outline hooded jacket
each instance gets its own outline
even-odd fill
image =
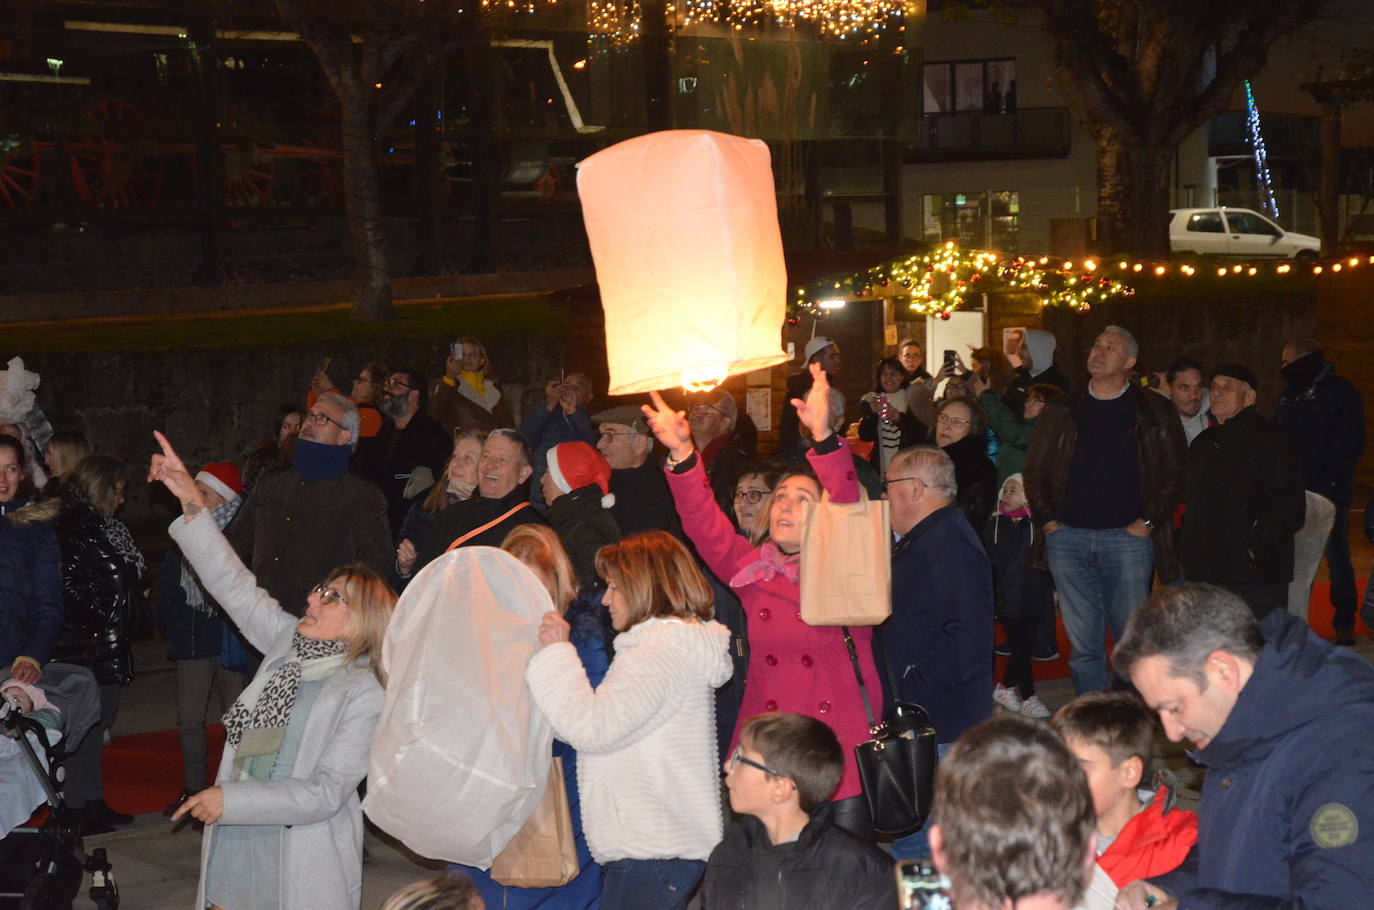
[[[1353,472],[1366,446],[1364,410],[1360,392],[1351,382],[1335,374],[1335,367],[1317,352],[1293,361],[1283,370],[1286,384],[1275,411],[1275,421],[1286,431],[1299,450],[1306,489],[1327,497],[1340,508],[1349,507]]]
[[[140,605],[137,576],[113,544],[105,529],[106,523],[99,513],[67,489],[52,525],[61,550],[64,604],[63,630],[52,655],[54,659],[87,667],[93,672],[101,685],[130,682],[134,677],[134,662],[129,626],[134,607]]]
[[[595,555],[602,546],[618,542],[622,535],[613,515],[602,503],[602,492],[595,483],[582,486],[555,499],[549,509],[548,519],[568,554],[580,584],[596,583]]]
[[[792,843],[773,845],[760,819],[748,815],[727,827],[723,840],[714,850],[707,865],[701,896],[703,910],[788,910],[805,907],[809,910],[889,910],[897,905],[893,860],[884,852],[833,823],[833,804],[827,802],[811,810],[809,821]]]
[[[1138,879],[1146,879],[1174,870],[1184,861],[1197,839],[1197,814],[1178,808],[1172,775],[1168,776],[1149,797],[1145,807],[1131,819],[1097,860],[1097,865],[1109,875],[1118,888]]]
[[[982,530],[982,543],[990,559],[996,608],[994,613],[998,619],[1027,619],[1048,616],[1053,612],[1053,591],[1049,573],[1029,566],[1029,557],[1033,542],[1037,536],[1032,518],[1028,515],[1018,521],[1004,514],[998,508],[987,518]],[[1004,481],[998,493],[998,503],[1002,500],[1007,481]]]
[[[1031,329],[1026,332],[1025,341],[1032,361],[1030,370],[1023,367],[1017,369],[1004,397],[1005,406],[1018,416],[1023,409],[1026,393],[1031,385],[1046,384],[1058,388],[1062,394],[1068,394],[1071,387],[1069,380],[1054,362],[1054,354],[1058,342],[1053,334],[1045,330]]]
[[[50,524],[57,511],[57,499],[26,505],[19,501],[3,504],[4,513],[0,515],[0,674],[6,673],[17,656],[29,656],[42,665],[48,661],[62,630],[64,613],[60,550]]]
[[[1302,621],[1281,610],[1268,614],[1258,626],[1265,642],[1252,673],[1221,729],[1194,757],[1208,768],[1200,799],[1198,841],[1182,867],[1151,881],[1179,899],[1179,910],[1368,910],[1374,885],[1374,679],[1374,667],[1352,651],[1323,642]]]
[[[578,784],[584,830],[592,856],[602,864],[620,859],[706,859],[722,835],[719,770],[713,714],[714,688],[727,681],[733,668],[727,652],[729,633],[720,623],[653,617],[638,623],[615,638],[616,655],[602,683],[593,690],[573,644],[564,641],[542,648],[531,660],[524,674],[532,696],[552,725],[557,736],[578,751]]]

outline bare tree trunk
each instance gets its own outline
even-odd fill
[[[1340,227],[1338,222],[1341,146],[1341,104],[1335,100],[1322,103],[1322,151],[1318,211],[1321,228],[1321,255],[1334,257],[1340,242]]]
[[[1170,251],[1168,234],[1169,183],[1173,152],[1172,147],[1151,146],[1133,137],[1128,139],[1109,127],[1102,126],[1097,130],[1098,214],[1098,248],[1106,255],[1125,253],[1152,258],[1168,258]]]
[[[365,93],[341,92],[344,198],[355,267],[356,295],[353,305],[353,318],[360,321],[379,322],[394,318],[391,281],[376,162],[373,153],[371,105]]]

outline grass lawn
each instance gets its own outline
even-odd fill
[[[395,337],[439,337],[459,332],[486,338],[534,332],[560,331],[566,326],[567,312],[552,305],[544,293],[477,297],[396,301],[396,319],[386,323],[363,323],[352,321],[348,304],[314,306],[309,308],[125,317],[0,325],[0,337],[6,338],[5,348],[13,353],[50,354],[131,350],[210,349],[269,343],[274,344]]]

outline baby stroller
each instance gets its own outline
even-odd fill
[[[0,800],[9,800],[10,814],[32,811],[34,793],[48,806],[47,818],[35,825],[18,824],[0,842],[0,907],[24,910],[70,910],[80,889],[84,872],[91,872],[92,880],[88,895],[97,910],[118,910],[119,894],[105,850],[98,848],[86,854],[82,841],[80,816],[66,805],[63,792],[66,773],[63,762],[70,755],[60,747],[68,743],[78,743],[95,725],[88,712],[73,704],[94,691],[94,680],[87,671],[50,663],[43,680],[54,704],[62,704],[62,737],[58,738],[34,718],[21,713],[17,704],[8,695],[0,706],[0,732],[18,747],[4,761],[14,763],[1,778],[9,782],[0,792]]]

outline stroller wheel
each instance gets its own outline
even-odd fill
[[[19,910],[71,910],[72,906],[71,900],[64,894],[56,876],[51,874],[43,874],[34,879],[25,890],[19,905]]]

